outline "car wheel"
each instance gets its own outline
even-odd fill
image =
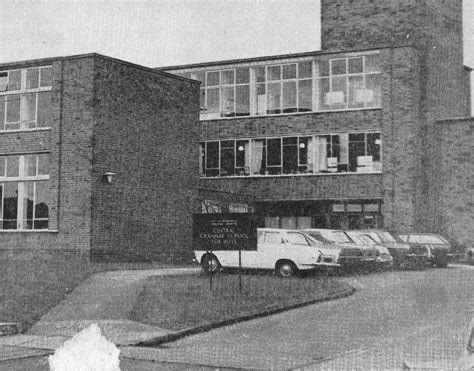
[[[281,277],[290,277],[294,276],[297,272],[297,268],[293,262],[289,261],[285,261],[277,263],[276,269],[276,273]]]
[[[438,268],[446,268],[448,265],[448,258],[446,257],[440,257],[436,259],[435,264]]]
[[[212,255],[205,255],[202,259],[201,263],[204,273],[209,274],[213,274],[219,271],[221,267],[220,263],[216,256]]]

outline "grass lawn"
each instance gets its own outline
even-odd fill
[[[89,275],[95,272],[119,269],[147,269],[160,267],[164,264],[142,263],[90,263],[86,256],[71,252],[63,251],[51,251],[39,250],[34,252],[17,250],[0,250],[0,322],[19,322],[23,331],[29,328],[53,307],[58,304]]]
[[[60,254],[52,252],[40,251],[34,254],[8,250],[0,250],[0,322],[19,322],[23,330],[27,329],[52,307],[56,305],[85,278],[90,274],[88,259],[76,254]]]
[[[210,290],[209,277],[203,276],[182,276],[150,277],[139,296],[130,318],[136,321],[155,325],[172,330],[179,330],[219,321],[226,320],[284,306],[292,305],[338,292],[349,287],[335,277],[321,276],[313,276],[290,278],[281,278],[269,275],[242,274],[242,294],[239,290],[239,278],[237,274],[218,274],[213,277],[212,291]]]

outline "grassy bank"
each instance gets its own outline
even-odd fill
[[[52,307],[56,305],[84,279],[90,274],[90,267],[87,257],[73,253],[65,253],[41,251],[25,251],[0,250],[0,322],[19,322],[23,330],[27,329]]]
[[[240,293],[238,275],[219,274],[213,277],[212,291],[210,287],[209,278],[204,276],[184,276],[150,277],[139,296],[131,315],[131,319],[173,330],[179,330],[248,315],[285,306],[289,306],[323,297],[339,292],[349,287],[334,277],[319,276],[285,279],[269,275],[242,275],[242,293]]]

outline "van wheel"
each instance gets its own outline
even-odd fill
[[[213,274],[219,271],[221,267],[221,265],[219,261],[215,255],[206,255],[202,258],[201,263],[201,265],[203,270],[205,274]]]
[[[297,272],[297,268],[293,262],[289,261],[283,261],[276,264],[276,273],[281,277],[290,277],[294,276]]]

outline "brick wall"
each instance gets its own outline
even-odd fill
[[[321,36],[322,50],[335,49],[339,50],[384,44],[401,44],[409,42],[419,43],[427,37],[440,35],[440,31],[462,33],[462,0],[443,1],[425,0],[414,1],[410,0],[383,1],[365,0],[321,0]]]
[[[430,181],[430,187],[428,191],[428,201],[424,209],[426,220],[425,230],[439,233],[454,237],[471,246],[474,238],[474,232],[472,227],[474,223],[474,165],[472,155],[474,148],[474,118],[456,119],[441,121],[428,128],[427,135],[431,144],[427,152],[430,157],[427,171]]]
[[[49,65],[53,65],[53,77],[51,109],[52,113],[50,129],[46,129],[9,133],[0,133],[0,147],[2,153],[26,153],[48,151],[51,155],[48,205],[50,206],[49,221],[49,231],[34,232],[28,231],[0,231],[0,247],[8,249],[44,249],[76,252],[80,255],[88,253],[90,233],[90,190],[92,119],[92,92],[93,64],[91,58],[64,58],[29,62],[6,66],[5,69],[23,68]]]
[[[92,183],[93,188],[92,201],[92,254],[95,260],[146,260],[185,259],[191,257],[192,215],[194,202],[197,192],[199,151],[198,146],[199,86],[193,82],[111,59],[98,57],[95,60],[95,95],[96,111],[94,131],[94,149]],[[117,174],[112,184],[105,184],[102,179],[104,172],[112,171]]]

